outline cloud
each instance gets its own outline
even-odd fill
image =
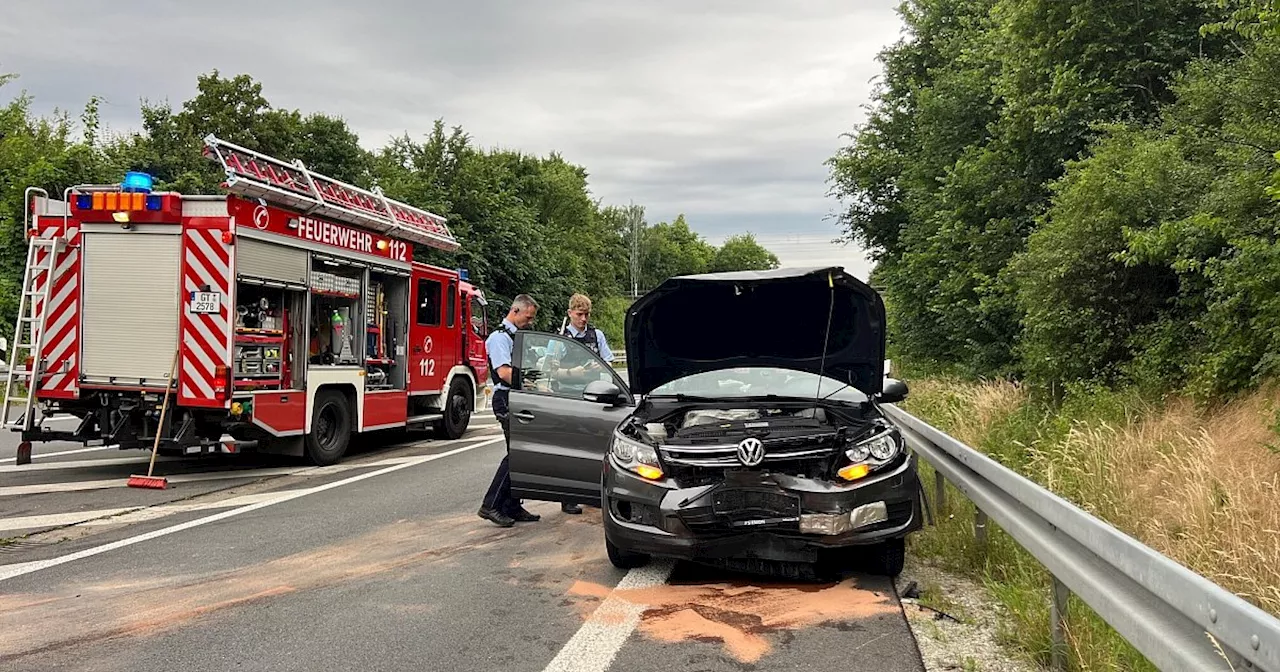
[[[898,0],[778,2],[756,0],[620,3],[579,0],[506,1],[376,0],[355,3],[315,0],[306,3],[229,0],[218,3],[63,1],[43,4],[15,3],[0,26],[0,71],[17,71],[39,110],[78,110],[92,93],[105,96],[104,118],[114,128],[137,127],[139,100],[180,102],[193,95],[196,76],[216,68],[228,75],[246,71],[263,83],[267,97],[277,106],[330,113],[345,118],[371,148],[400,133],[422,135],[438,117],[464,128],[481,144],[542,153],[555,151],[589,169],[593,194],[608,203],[642,203],[651,221],[668,220],[683,212],[693,227],[711,238],[737,232],[737,224],[749,217],[758,235],[805,233],[823,241],[840,233],[825,218],[837,205],[827,197],[825,161],[860,119],[878,68],[875,53],[899,37]]]

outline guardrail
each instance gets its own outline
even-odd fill
[[[1065,625],[1069,592],[1073,592],[1161,670],[1197,672],[1254,670],[1280,672],[1280,620],[1170,559],[902,409],[889,405],[882,408],[898,425],[912,450],[936,469],[935,511],[944,499],[944,479],[951,482],[974,503],[978,510],[975,530],[980,544],[984,543],[988,516],[1044,565],[1053,576],[1050,606],[1054,669],[1066,669]]]

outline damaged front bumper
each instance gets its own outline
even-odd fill
[[[922,527],[922,501],[914,454],[907,454],[898,466],[850,484],[762,471],[728,470],[722,483],[683,488],[671,479],[658,482],[646,480],[605,459],[604,474],[604,522],[606,538],[621,550],[691,560],[746,558],[786,562],[815,562],[822,550],[869,545],[904,536]]]

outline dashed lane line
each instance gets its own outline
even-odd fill
[[[579,630],[574,634],[545,668],[543,672],[605,672],[639,623],[645,607],[617,597],[617,591],[651,588],[666,583],[674,567],[674,562],[663,560],[654,560],[647,566],[630,570],[617,585],[614,590],[595,610]]]
[[[0,582],[71,562],[205,525],[317,493],[345,486],[361,481],[458,454],[503,441],[503,437],[499,436],[474,442],[445,452],[416,457],[404,462],[311,488],[279,494],[269,499],[127,538],[49,559],[0,566]],[[468,441],[462,438],[458,443]]]

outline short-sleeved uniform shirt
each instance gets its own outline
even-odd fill
[[[498,369],[504,366],[512,366],[512,355],[514,341],[513,336],[518,328],[505,318],[502,322],[502,329],[493,331],[486,340],[486,349],[491,369],[496,377]],[[495,391],[504,390],[510,390],[509,386],[498,378],[498,382],[493,383]]]

